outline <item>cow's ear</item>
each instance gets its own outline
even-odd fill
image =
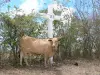
[[[52,38],[49,38],[48,41],[52,41]]]
[[[53,43],[52,39],[48,39],[48,40],[52,45]]]

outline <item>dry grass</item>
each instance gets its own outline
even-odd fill
[[[42,66],[36,65],[29,67],[16,67],[18,68],[11,67],[7,67],[7,66],[2,68],[1,70],[0,68],[0,75],[100,75],[100,61],[98,60],[66,60],[64,61],[62,62],[64,63],[59,63],[51,68],[45,68]],[[78,64],[78,66],[75,66],[74,63],[77,62]]]

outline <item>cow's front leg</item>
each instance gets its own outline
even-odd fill
[[[49,58],[50,63],[51,67],[55,62],[53,60],[53,56]]]
[[[46,69],[47,66],[47,57],[45,55],[44,60],[44,65]]]

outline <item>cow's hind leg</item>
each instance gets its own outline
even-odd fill
[[[20,51],[20,63],[21,67],[22,65],[23,53],[24,52]]]
[[[27,66],[29,66],[28,61],[27,62],[28,57],[27,52],[24,57],[24,60]]]

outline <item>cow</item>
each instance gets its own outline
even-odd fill
[[[58,38],[53,38],[43,39],[39,39],[35,38],[25,35],[21,37],[20,42],[20,65],[22,65],[22,59],[24,58],[25,63],[28,67],[29,65],[27,61],[28,53],[29,55],[32,54],[39,54],[44,56],[44,66],[47,67],[47,60],[48,62],[50,58],[51,60],[50,64],[52,65],[53,63],[53,59],[52,59],[54,55],[57,50],[58,42]]]

